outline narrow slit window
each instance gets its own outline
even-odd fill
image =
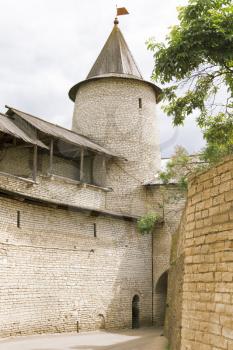
[[[20,228],[21,226],[21,224],[20,219],[21,219],[20,215],[20,211],[17,211],[17,227]]]
[[[95,222],[93,225],[94,236],[96,239],[97,235],[97,227]]]
[[[139,109],[142,109],[142,98],[140,98],[138,99],[139,103]]]

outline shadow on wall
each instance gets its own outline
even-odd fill
[[[134,295],[132,302],[132,329],[135,329],[140,328],[140,299],[138,295]]]
[[[166,307],[168,283],[168,271],[166,271],[159,277],[155,290],[155,300],[157,307],[155,318],[156,326],[160,326],[158,327],[164,326],[165,320],[166,311]]]
[[[149,235],[141,236],[136,230],[134,224],[125,223],[125,232],[124,236],[117,238],[112,247],[112,258],[118,255],[118,266],[115,264],[115,272],[117,268],[117,272],[116,277],[112,286],[112,297],[104,313],[106,329],[120,328],[132,328],[136,329],[140,327],[148,326],[152,326],[152,312],[151,307],[152,303],[151,294],[152,280],[151,257],[152,252],[151,243],[151,236]],[[125,246],[122,245],[124,239]]]

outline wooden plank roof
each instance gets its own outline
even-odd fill
[[[113,29],[97,59],[90,71],[87,77],[87,79],[111,73],[122,74],[136,77],[140,79],[143,79],[139,69],[127,44],[118,26],[119,25],[114,25]]]
[[[151,82],[144,80],[138,67],[121,31],[116,23],[104,46],[90,71],[86,79],[76,84],[71,88],[69,92],[69,96],[72,101],[75,101],[76,97],[78,91],[80,86],[85,83],[95,80],[109,78],[134,79],[132,80],[141,81],[147,84],[152,87],[155,93],[157,103],[159,103],[161,99],[162,94],[162,90],[157,86]]]
[[[45,149],[49,149],[48,148],[43,142],[32,136],[31,137],[28,135],[21,129],[12,122],[7,116],[0,113],[0,130],[1,132],[12,136],[19,139],[23,140],[24,142],[39,146],[40,147]]]
[[[93,142],[89,139],[73,131],[51,123],[42,119],[8,106],[5,107],[8,108],[7,115],[11,116],[15,114],[24,120],[36,129],[49,136],[62,140],[67,143],[86,148],[90,150],[95,152],[104,154],[111,157],[117,157],[119,156],[103,147]]]

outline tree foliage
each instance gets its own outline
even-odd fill
[[[151,38],[147,44],[148,48],[154,52],[155,65],[152,76],[154,80],[159,81],[163,84],[170,84],[164,90],[163,99],[165,103],[164,111],[173,118],[174,125],[182,125],[187,117],[198,111],[197,123],[202,128],[204,136],[207,142],[207,147],[205,151],[205,158],[215,154],[213,150],[218,150],[220,155],[232,152],[233,148],[233,134],[232,130],[233,118],[233,7],[232,0],[189,0],[189,5],[179,8],[179,25],[172,27],[165,43],[157,43]]]
[[[176,183],[181,191],[187,191],[187,179],[190,174],[195,170],[204,168],[202,167],[206,164],[201,160],[199,156],[190,156],[185,148],[180,146],[177,146],[174,154],[171,158],[167,163],[165,169],[159,173],[159,177],[164,184],[168,184],[172,182]]]
[[[137,223],[137,227],[138,231],[142,234],[148,234],[152,233],[156,223],[160,221],[161,219],[160,215],[156,213],[148,213],[139,219]]]

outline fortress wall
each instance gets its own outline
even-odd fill
[[[184,279],[182,291],[182,316],[181,347],[171,349],[191,350],[202,349],[208,350],[233,349],[233,326],[232,319],[233,287],[233,213],[232,209],[233,203],[233,158],[228,158],[221,163],[197,176],[190,179],[187,208],[185,214],[184,239]]]
[[[43,175],[37,177],[37,183],[28,182],[27,180],[22,179],[6,174],[0,174],[0,188],[11,191],[14,191],[37,198],[48,200],[57,201],[70,205],[74,205],[91,208],[98,209],[105,209],[106,195],[106,190],[90,185],[84,185],[72,182],[72,180],[55,177],[41,176]]]
[[[140,298],[140,319],[141,325],[150,325],[152,316],[151,303],[151,295],[152,274],[151,265],[151,235],[142,236],[136,232],[135,224],[126,221],[110,218],[89,216],[84,214],[27,204],[13,199],[6,199],[0,198],[0,266],[1,270],[0,299],[0,336],[49,332],[63,332],[76,331],[78,321],[80,330],[89,330],[103,327],[110,328],[131,327],[132,299],[136,293]],[[20,211],[20,228],[17,227],[17,211]],[[96,226],[97,237],[94,237],[94,222]]]
[[[178,229],[172,237],[171,247],[170,254],[170,265],[168,277],[168,287],[167,302],[165,325],[164,329],[166,337],[169,339],[170,347],[173,350],[180,350],[181,346],[182,303],[183,293],[184,271],[184,232],[186,220],[185,212],[184,210]]]
[[[186,200],[184,193],[181,193],[177,186],[171,185],[164,185],[160,186],[154,186],[151,194],[153,194],[154,201],[160,208],[160,214],[164,216],[164,222],[158,229],[157,227],[154,234],[153,259],[154,283],[154,324],[157,326],[163,326],[165,321],[165,313],[169,313],[172,307],[170,300],[170,294],[167,295],[167,284],[170,283],[168,277],[168,271],[172,269],[170,262],[170,254],[172,243],[174,240],[174,235],[179,226]],[[176,279],[177,275],[174,278],[172,285],[171,292],[173,299]],[[178,302],[175,299],[174,303]]]

